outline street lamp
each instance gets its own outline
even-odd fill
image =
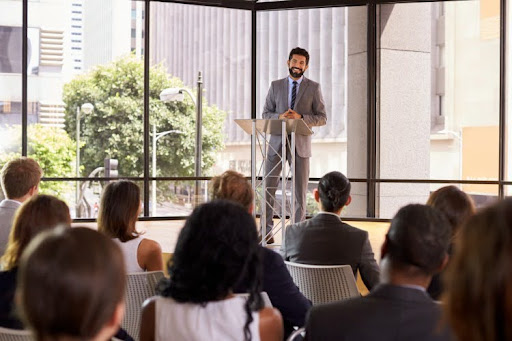
[[[160,94],[160,98],[162,102],[175,101],[183,101],[184,97],[184,92],[188,94],[196,107],[196,132],[195,155],[195,177],[201,177],[202,143],[202,86],[203,84],[201,71],[199,72],[197,82],[197,101],[195,101],[191,92],[184,88],[172,88],[164,89]],[[198,204],[199,192],[199,186],[200,188],[199,180],[195,180],[195,192],[196,204]]]
[[[156,129],[156,124],[152,124],[153,132],[153,137],[152,160],[152,174],[154,179],[157,173],[156,164],[157,152],[157,141],[162,137],[171,133],[182,134],[182,131],[178,130],[171,130],[157,133]],[[156,216],[156,180],[152,180],[152,217]]]
[[[77,107],[76,112],[76,177],[79,178],[80,176],[80,127],[81,111],[85,114],[89,114],[93,111],[94,107],[91,103],[84,103],[81,107]],[[80,182],[81,181],[77,180],[76,189],[76,217],[79,218],[80,216],[80,210],[79,206],[80,196]]]

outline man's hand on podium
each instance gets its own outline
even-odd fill
[[[292,109],[288,109],[286,112],[282,113],[279,117],[281,119],[301,119],[302,117],[303,116],[297,113],[297,112]]]

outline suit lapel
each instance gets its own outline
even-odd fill
[[[295,107],[294,110],[297,111],[296,108],[297,108],[299,103],[302,96],[306,90],[309,84],[309,80],[305,77],[304,77],[300,85],[298,94],[297,95],[295,103]]]
[[[283,102],[286,103],[286,111],[289,107],[288,102],[288,77],[285,77],[282,82],[281,85],[281,92],[283,95],[285,101]]]

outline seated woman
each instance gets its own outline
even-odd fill
[[[301,327],[305,325],[306,314],[311,307],[311,302],[306,298],[301,293],[291,277],[281,256],[276,252],[264,247],[259,246],[262,259],[263,269],[262,290],[267,293],[273,306],[279,310],[283,318],[285,333],[287,336],[294,331],[294,326]],[[242,205],[251,214],[253,210],[253,190],[248,180],[242,174],[229,170],[218,176],[213,178],[211,182],[211,191],[213,199],[221,199],[230,200]],[[248,282],[243,278],[235,287],[235,292],[247,292]]]
[[[444,214],[450,223],[452,230],[452,244],[458,233],[461,225],[470,217],[475,214],[475,206],[473,201],[470,196],[455,186],[446,186],[437,190],[430,195],[426,205],[436,208]],[[434,300],[439,300],[443,290],[441,279],[441,274],[435,274],[427,290],[427,291]],[[450,256],[452,252],[452,246],[450,246],[449,252]]]
[[[23,325],[16,314],[14,307],[14,297],[19,261],[22,253],[33,238],[41,232],[47,230],[52,229],[60,225],[67,226],[71,225],[71,220],[68,206],[62,201],[52,196],[46,195],[36,195],[23,204],[19,209],[14,219],[5,253],[1,259],[2,269],[0,273],[0,326],[8,328],[23,329]]]
[[[512,287],[512,199],[507,199],[481,211],[469,219],[461,228],[455,244],[454,255],[446,271],[444,281],[445,288],[443,299],[446,315],[458,341],[487,341],[512,340],[512,318],[511,309]]]
[[[30,243],[20,262],[19,281],[17,292],[22,318],[38,341],[63,340],[104,341],[110,339],[119,328],[124,312],[125,273],[123,256],[121,250],[111,239],[89,228],[73,228],[71,229],[57,229],[43,233]]]
[[[258,249],[256,226],[253,217],[242,207],[231,202],[220,200],[198,206],[187,220],[179,236],[172,262],[168,263],[170,279],[162,282],[159,289],[162,297],[155,297],[145,302],[142,315],[141,332],[141,341],[156,340],[192,341],[207,340],[248,340],[257,341],[282,340],[282,320],[278,310],[271,308],[262,308],[262,303],[259,293],[261,289],[261,267]],[[244,277],[248,278],[249,286],[249,298],[233,295],[233,288]]]
[[[112,182],[106,186],[102,195],[97,222],[99,231],[114,239],[120,246],[123,252],[125,259],[127,273],[147,271],[159,271],[163,270],[162,252],[160,245],[155,241],[143,238],[140,233],[136,231],[135,225],[141,210],[140,193],[139,187],[134,183],[130,181],[120,180],[122,181]]]

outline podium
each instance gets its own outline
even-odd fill
[[[261,208],[260,229],[260,234],[262,236],[262,245],[266,245],[266,240],[281,231],[283,243],[285,236],[285,227],[287,223],[294,222],[295,218],[295,184],[294,180],[295,176],[295,143],[296,135],[313,135],[312,131],[302,119],[235,119],[235,121],[247,134],[251,135],[251,182],[254,193],[253,204],[253,215],[256,215],[257,207]],[[267,190],[267,180],[269,175],[265,173],[265,165],[268,159],[267,156],[270,149],[279,157],[278,161],[281,165],[280,180],[281,178],[281,196],[279,208],[275,209],[276,197],[276,190],[272,196]],[[278,223],[273,226],[272,230],[266,233],[266,229],[267,205],[273,212],[273,216],[278,216]],[[275,150],[270,143],[270,137],[273,135],[281,135],[281,150]],[[291,186],[291,196],[289,202],[287,202],[287,188]],[[290,165],[287,169],[287,148],[289,148],[290,161],[288,160]],[[275,204],[269,207],[270,203],[267,199],[267,193]],[[258,162],[258,155],[262,161]]]

